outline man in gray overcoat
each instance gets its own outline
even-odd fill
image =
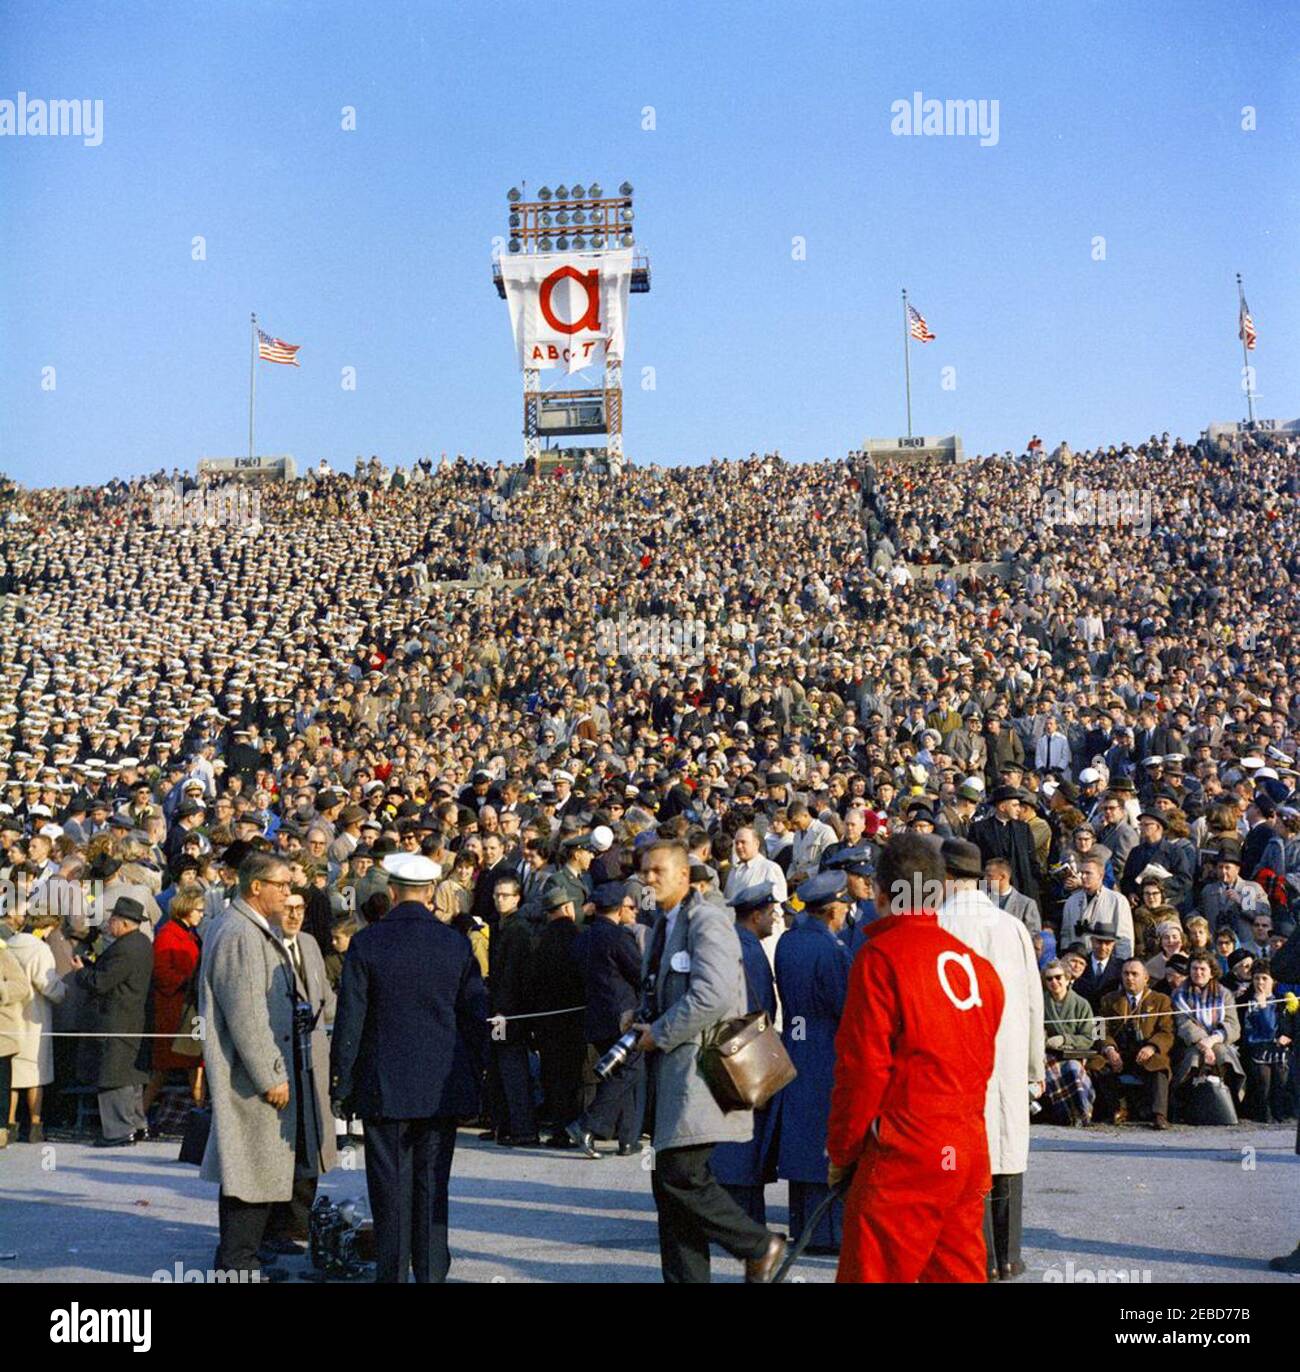
[[[751,1219],[712,1174],[709,1164],[716,1143],[750,1141],[753,1130],[752,1111],[723,1111],[696,1063],[705,1033],[719,1022],[746,1014],[747,998],[741,948],[729,907],[701,898],[690,886],[690,857],[682,844],[664,840],[647,846],[641,858],[642,879],[654,895],[658,914],[643,967],[645,978],[654,977],[653,1022],[635,1025],[655,1080],[652,1187],[658,1214],[662,1272],[665,1283],[708,1282],[710,1278],[709,1244],[715,1242],[745,1262],[746,1282],[770,1282],[785,1251],[785,1240]]]
[[[329,1115],[304,1094],[303,1072],[294,1063],[295,974],[287,951],[271,922],[281,920],[291,889],[291,870],[283,859],[254,851],[239,867],[239,891],[204,944],[199,983],[199,1013],[204,1025],[204,1058],[214,1117],[200,1176],[220,1184],[219,1209],[220,1239],[214,1266],[221,1271],[260,1272],[258,1253],[274,1203],[291,1201],[296,1177],[317,1174],[328,1167]],[[317,1089],[327,1086],[317,1071]]]
[[[305,1158],[310,1164],[301,1171],[296,1163],[292,1201],[272,1207],[262,1253],[300,1255],[309,1236],[309,1215],[316,1196],[319,1174],[332,1169],[337,1160],[334,1121],[329,1102],[330,1044],[325,1024],[333,1017],[335,996],[328,982],[323,956],[315,939],[303,930],[307,901],[302,891],[290,891],[278,920],[274,915],[268,923],[282,940],[295,974],[295,992],[300,1008],[305,1006],[311,1020],[310,1070],[314,1095],[305,1088],[297,1097],[301,1114],[295,1126],[303,1131],[305,1146],[298,1148],[299,1162]],[[299,1053],[295,1053],[295,1071],[302,1075],[305,1069]],[[310,1163],[318,1158],[319,1167]]]

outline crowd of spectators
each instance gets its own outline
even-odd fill
[[[69,1125],[105,1070],[94,1037],[52,1039],[53,1026],[91,1033],[109,992],[94,975],[118,904],[154,945],[153,981],[140,1000],[140,1078],[157,1113],[173,1082],[186,1099],[202,1099],[202,1069],[182,1038],[206,921],[220,914],[248,854],[265,848],[291,861],[305,922],[335,983],[351,936],[386,911],[385,854],[423,852],[442,869],[436,912],[471,938],[500,1014],[562,1009],[584,990],[547,929],[594,914],[598,889],[632,928],[649,921],[634,858],[654,833],[686,841],[698,888],[735,901],[760,860],[779,873],[782,899],[843,849],[866,849],[903,827],[976,842],[993,898],[1031,929],[1049,993],[1047,1118],[1123,1117],[1133,1083],[1164,1072],[1175,1109],[1211,1077],[1257,1120],[1291,1116],[1294,1019],[1267,967],[1300,903],[1299,704],[1290,685],[1300,668],[1300,438],[1259,434],[1232,446],[1155,437],[1136,445],[936,464],[790,463],[773,454],[705,465],[537,474],[459,459],[388,469],[376,459],[259,488],[255,519],[171,525],[158,518],[158,495],[179,473],[56,491],[0,486],[0,877],[4,882],[0,995],[0,1100],[9,1098],[11,1138],[40,1140],[46,1111]],[[581,1019],[515,1034],[544,1057],[539,1121],[563,1134],[583,1087]],[[703,633],[624,640],[621,624],[703,625]],[[501,973],[502,947],[523,964]],[[510,920],[531,937],[502,939]]]

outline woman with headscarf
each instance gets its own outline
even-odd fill
[[[1160,951],[1145,963],[1152,982],[1157,982],[1164,977],[1168,959],[1177,954],[1186,952],[1186,938],[1183,927],[1176,910],[1171,907],[1160,907],[1161,918],[1154,928]]]
[[[1218,960],[1213,952],[1205,950],[1190,955],[1188,980],[1173,998],[1176,1033],[1171,1087],[1175,1090],[1203,1076],[1216,1076],[1222,1080],[1235,1104],[1241,1100],[1244,1087],[1244,1072],[1236,1045],[1240,1038],[1240,1026],[1234,998],[1219,984]]]

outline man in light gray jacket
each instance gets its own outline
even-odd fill
[[[699,1068],[698,1057],[704,1034],[719,1022],[746,1014],[747,998],[741,948],[729,908],[701,897],[691,889],[689,856],[683,844],[663,840],[647,847],[641,857],[642,880],[652,892],[659,912],[644,963],[645,978],[655,978],[650,995],[653,1021],[632,1026],[640,1031],[639,1050],[647,1053],[655,1082],[652,1186],[658,1214],[662,1273],[667,1284],[710,1281],[709,1244],[714,1241],[745,1263],[745,1280],[759,1283],[771,1281],[785,1251],[785,1239],[751,1220],[712,1174],[709,1164],[713,1146],[721,1142],[748,1142],[753,1136],[752,1111],[723,1111]]]

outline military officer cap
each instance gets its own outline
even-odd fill
[[[418,887],[431,885],[441,879],[442,871],[439,864],[419,854],[403,853],[391,853],[383,858],[381,865],[392,885]]]
[[[736,916],[743,917],[761,909],[769,907],[777,903],[770,883],[764,883],[742,890],[730,903]]]
[[[874,876],[876,865],[876,856],[874,848],[869,845],[863,844],[855,847],[842,850],[823,860],[823,866],[828,869],[842,871],[848,875],[867,877]]]
[[[798,887],[797,894],[804,907],[810,909],[816,909],[838,900],[843,901],[847,900],[847,878],[843,871],[832,870],[823,872],[805,881]]]

